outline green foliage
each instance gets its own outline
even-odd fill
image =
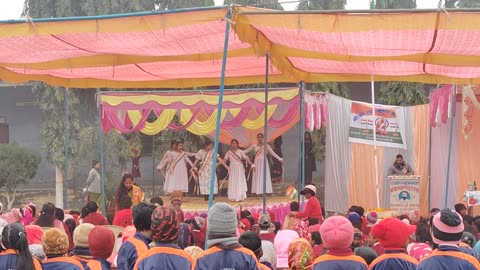
[[[346,4],[346,0],[314,0],[310,1],[301,1],[297,7],[297,10],[337,10],[344,9]],[[348,87],[346,83],[332,82],[328,82],[324,83],[319,83],[309,84],[305,87],[312,91],[319,91],[329,93],[346,98],[350,97],[349,96],[349,91]],[[326,128],[321,128],[318,130],[314,130],[311,134],[313,142],[313,150],[316,160],[325,160],[326,142]]]
[[[345,0],[311,0],[309,1],[300,1],[300,2],[297,7],[297,10],[343,10],[345,7],[347,1]]]
[[[283,7],[278,2],[278,0],[224,0],[224,5],[229,5],[233,4],[245,6],[250,6],[255,7],[268,9],[283,10]]]
[[[0,187],[5,187],[7,191],[5,195],[8,203],[8,209],[10,209],[15,199],[16,191],[19,183],[27,183],[27,181],[35,177],[39,165],[41,160],[40,154],[32,150],[16,144],[0,144]]]
[[[444,7],[447,8],[480,8],[480,0],[445,0]]]
[[[63,169],[64,161],[64,134],[65,128],[64,101],[66,91],[69,91],[67,102],[69,109],[69,135],[70,141],[68,150],[70,158],[74,160],[78,157],[78,135],[80,128],[80,121],[78,113],[80,105],[79,100],[76,94],[76,90],[52,87],[43,83],[34,83],[33,92],[36,98],[36,101],[44,115],[45,119],[42,123],[41,131],[42,139],[42,149],[46,156],[47,161]]]
[[[40,154],[30,149],[21,146],[17,144],[0,144],[0,188],[5,186],[9,189],[14,188],[20,183],[24,183],[28,180],[32,179],[36,175],[39,164],[41,160]]]
[[[457,0],[445,0],[445,2],[443,4],[444,7],[447,8],[456,8],[456,3],[459,1]]]
[[[375,9],[415,9],[416,7],[416,0],[376,0],[375,5]]]
[[[349,89],[345,83],[329,82],[327,83],[321,83],[313,84],[310,86],[307,85],[307,89],[309,89],[314,92],[319,91],[333,94],[341,97],[348,98],[349,96]],[[314,130],[311,135],[313,142],[313,150],[316,160],[325,160],[326,142],[326,128],[323,127],[318,130]]]
[[[214,6],[214,0],[86,0],[82,1],[74,0],[25,0],[26,7],[23,15],[33,18],[67,17],[76,16],[86,16],[125,13],[205,6]],[[96,118],[95,98],[95,89],[74,90],[70,89],[68,102],[70,130],[69,155],[73,167],[78,167],[78,157],[88,160],[87,164],[93,159],[98,159],[98,142],[97,125],[84,124],[80,122],[78,112],[87,112],[86,119]],[[37,102],[44,114],[41,133],[43,138],[42,149],[45,153],[49,162],[62,168],[64,160],[64,106],[63,101],[65,88],[52,87],[42,83],[37,83],[34,88]],[[128,149],[134,144],[139,145],[139,135],[125,136],[112,132],[105,135],[105,139],[106,169],[116,171],[119,175],[126,167],[126,163],[132,152]]]
[[[131,148],[142,150],[141,149],[140,133],[122,134],[112,129],[109,133],[104,133],[103,139],[104,155],[104,166],[107,198],[112,198],[121,177],[128,169],[127,165],[131,158]],[[98,131],[98,121],[97,123],[82,129],[79,134],[79,139],[80,145],[79,150],[79,154],[82,158],[81,167],[90,167],[92,160],[98,160],[100,147]]]
[[[380,88],[379,103],[389,105],[406,106],[410,106],[415,105],[424,104],[428,103],[428,96],[424,84],[420,83],[408,82],[388,82],[382,84]]]
[[[30,17],[35,18],[63,17],[78,16],[86,16],[141,12],[145,11],[166,10],[207,6],[214,6],[214,0],[85,0],[81,1],[77,0],[25,0],[25,4],[29,3],[26,12]]]
[[[308,85],[307,84],[307,89],[308,89],[314,92],[319,92],[317,91],[329,93],[342,97],[347,98],[349,97],[349,90],[348,86],[344,83],[332,82],[328,82],[324,83],[319,83]]]
[[[410,106],[420,104],[424,104],[428,102],[428,98],[425,89],[424,84],[420,83],[404,82],[395,82],[385,82],[381,84],[379,98],[379,102],[383,104],[392,105]],[[377,9],[412,9],[416,8],[416,0],[377,0],[375,7]]]

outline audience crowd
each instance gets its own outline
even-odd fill
[[[0,216],[1,245],[0,260],[0,269],[44,270],[94,270],[117,269],[121,270],[166,269],[240,269],[244,270],[311,269],[385,270],[390,269],[406,270],[421,269],[480,269],[480,216],[474,217],[467,215],[465,206],[459,203],[452,209],[432,209],[429,217],[421,217],[418,209],[397,217],[380,219],[376,212],[366,212],[361,206],[353,206],[343,215],[332,214],[326,218],[323,208],[321,214],[305,215],[297,202],[290,202],[290,213],[282,220],[275,220],[275,215],[269,211],[262,214],[253,214],[247,210],[238,212],[227,203],[216,203],[204,214],[185,220],[182,209],[182,194],[173,193],[169,203],[164,203],[161,197],[152,197],[149,202],[138,202],[126,197],[119,200],[113,216],[105,217],[98,209],[97,202],[89,201],[81,211],[73,211],[58,209],[51,203],[44,204],[39,212],[32,202],[19,209],[14,209]]]

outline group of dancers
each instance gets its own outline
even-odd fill
[[[233,201],[242,201],[246,199],[248,190],[245,163],[252,166],[252,182],[251,193],[256,194],[263,194],[263,178],[264,170],[266,170],[266,186],[265,193],[269,194],[273,192],[269,163],[264,164],[264,151],[283,164],[283,159],[276,154],[268,144],[264,144],[264,135],[260,132],[257,136],[257,143],[244,150],[240,150],[238,140],[234,139],[230,143],[231,148],[225,155],[223,159],[217,153],[218,166],[223,166],[228,172],[228,198]],[[177,191],[188,192],[189,182],[190,177],[194,180],[200,194],[208,198],[210,191],[210,187],[212,172],[213,144],[211,141],[207,141],[197,153],[189,153],[184,151],[183,146],[183,141],[172,141],[170,150],[167,151],[156,169],[164,174],[165,179],[164,186],[164,191],[170,193]],[[215,174],[213,190],[213,194],[218,194],[218,184],[217,175]],[[253,163],[246,154],[251,152],[255,153]],[[190,157],[195,157],[194,163],[190,159]]]

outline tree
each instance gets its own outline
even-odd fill
[[[44,114],[45,119],[42,123],[41,131],[42,139],[42,149],[46,156],[47,161],[55,166],[56,184],[57,193],[56,198],[56,204],[62,207],[63,191],[63,185],[64,177],[63,172],[64,166],[65,140],[63,140],[65,134],[64,107],[66,102],[69,109],[68,121],[69,127],[69,134],[70,142],[68,146],[68,153],[70,160],[75,160],[78,156],[78,134],[80,130],[80,121],[78,113],[80,103],[75,90],[69,90],[53,87],[43,83],[34,83],[33,92],[40,109]],[[66,95],[66,91],[70,91],[69,95]],[[65,101],[65,96],[68,99]]]
[[[41,160],[40,154],[29,149],[15,144],[0,144],[0,187],[5,187],[6,191],[5,195],[7,200],[7,209],[11,209],[16,197],[17,188],[20,183],[26,183],[36,175],[39,164]]]
[[[428,103],[428,97],[425,89],[424,84],[420,83],[410,82],[402,82],[395,81],[391,82],[383,83],[380,88],[379,103],[383,104],[401,106],[409,106]]]
[[[213,0],[86,0],[82,1],[74,0],[25,0],[24,5],[25,7],[23,16],[34,18],[85,16],[124,13],[194,7],[201,6],[214,6]],[[56,167],[56,184],[57,182],[56,204],[60,207],[62,206],[63,188],[64,138],[64,109],[63,98],[65,93],[65,89],[60,87],[52,87],[42,83],[35,86],[35,93],[37,101],[45,116],[41,132],[43,136],[42,149],[46,154],[47,160]],[[69,157],[75,159],[78,155],[79,130],[84,128],[95,127],[90,125],[81,126],[78,116],[78,112],[83,108],[86,112],[95,112],[95,110],[86,110],[84,106],[95,104],[94,99],[95,89],[90,89],[74,90],[70,89],[68,101],[69,112],[70,136]],[[98,151],[98,149],[91,148],[92,153]],[[97,137],[97,135],[90,133],[93,136]],[[113,151],[117,151],[116,147]]]
[[[309,1],[301,1],[297,7],[297,10],[335,10],[344,9],[346,4],[346,0],[313,0]],[[341,97],[348,98],[349,96],[349,91],[348,87],[346,83],[330,82],[324,83],[316,83],[307,85],[307,89],[311,89],[313,91],[320,91],[333,94]],[[313,151],[317,160],[325,160],[326,129],[322,127],[318,130],[315,130],[311,133],[314,147]]]
[[[122,174],[128,171],[127,164],[130,159],[132,154],[131,151],[132,148],[141,151],[142,147],[139,133],[122,134],[112,129],[110,132],[104,134],[103,140],[104,150],[104,167],[106,179],[106,194],[107,200],[111,200],[117,187],[118,183],[121,178]],[[96,123],[82,129],[79,134],[79,139],[80,145],[79,150],[79,154],[82,158],[84,163],[89,164],[93,160],[98,160],[99,156],[98,149],[100,149],[100,145],[98,133],[98,120]]]
[[[344,9],[346,4],[346,0],[315,0],[307,1],[309,0],[305,1],[300,1],[300,2],[297,7],[297,10],[342,10]]]
[[[416,7],[416,0],[376,0],[375,3],[375,9],[415,9]]]
[[[445,0],[444,7],[447,8],[480,8],[480,0]]]
[[[259,8],[272,9],[279,10],[283,10],[283,8],[279,2],[278,4],[278,0],[225,0],[223,5],[229,5],[233,4],[245,6],[250,6]]]
[[[428,99],[424,85],[425,84],[420,83],[404,82],[392,81],[390,82],[385,82],[381,84],[379,96],[379,102],[383,104],[408,106],[427,103]],[[416,0],[376,0],[375,5],[375,9],[416,9]]]
[[[480,1],[478,0],[459,0],[457,3],[458,8],[480,8]]]

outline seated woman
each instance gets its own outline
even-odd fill
[[[38,270],[42,269],[40,264],[37,260],[33,258],[29,250],[28,241],[26,233],[24,226],[19,223],[13,223],[8,225],[3,229],[2,233],[1,242],[2,246],[5,250],[0,253],[0,269],[17,269],[34,270]]]
[[[133,224],[132,203],[132,201],[129,195],[124,195],[120,198],[118,206],[118,210],[115,214],[112,224],[113,225],[124,227],[124,228],[130,225],[134,225]]]
[[[37,225],[41,227],[54,227],[59,229],[65,232],[65,230],[64,226],[62,222],[56,218],[55,213],[56,215],[56,209],[54,204],[50,203],[47,203],[43,205],[39,218],[34,222],[34,225]]]
[[[96,226],[107,225],[109,224],[107,220],[102,214],[102,213],[98,212],[98,206],[96,202],[92,201],[91,201],[87,203],[87,204],[82,210],[81,217],[83,221],[83,223],[88,223],[92,224]]]

